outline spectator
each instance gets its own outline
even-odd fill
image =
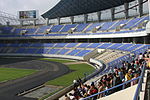
[[[138,83],[138,80],[135,80],[131,82],[131,86],[132,86]],[[135,73],[133,78],[131,79],[134,79],[138,77],[140,75],[137,73]]]
[[[118,85],[122,83],[122,81],[118,75],[119,74],[114,73],[113,82],[113,86],[114,86]],[[116,92],[122,89],[122,86],[116,88],[112,91],[115,92]]]
[[[124,80],[125,77],[122,70],[119,68],[118,70],[118,74],[120,78],[121,81]]]
[[[70,100],[75,100],[75,98],[73,94],[71,93],[69,93],[69,96]]]
[[[132,69],[129,69],[127,74],[125,76],[125,81],[128,81],[132,79]]]
[[[132,79],[134,79],[138,77],[141,73],[141,70],[143,66],[143,61],[138,61],[141,59],[143,59],[143,55],[141,54],[142,56],[139,55],[139,59],[133,60],[130,64],[127,60],[127,62],[123,61],[121,66],[123,67],[119,68],[116,67],[113,69],[114,73],[110,73],[106,75],[104,75],[101,77],[99,83],[98,81],[98,85],[94,82],[93,82],[89,85],[85,84],[85,86],[80,79],[78,81],[76,80],[73,81],[75,88],[74,87],[74,92],[72,95],[70,92],[69,96],[70,100],[78,100],[84,97],[86,97],[108,89],[114,86],[116,86],[123,83],[123,82],[128,81]],[[108,91],[106,92],[93,97],[92,100],[97,100],[95,99],[100,98],[115,92],[122,90],[122,87],[124,86],[120,86],[110,91]],[[124,85],[126,86],[124,87],[128,87],[134,85],[138,83],[138,80],[135,80],[130,83]]]
[[[65,100],[71,100],[66,93],[65,98]]]
[[[138,58],[140,65],[143,61],[143,54],[141,52],[140,55],[139,54]]]

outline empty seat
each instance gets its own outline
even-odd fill
[[[74,56],[80,56],[81,57],[86,55],[90,52],[92,51],[90,50],[83,50],[81,51],[77,54]]]
[[[60,50],[57,54],[63,55],[69,51],[71,49],[64,49]]]
[[[76,54],[80,51],[82,51],[80,49],[77,49],[73,50],[66,55],[71,55],[72,56]]]
[[[50,54],[57,54],[57,52],[61,49],[49,49],[51,50],[47,53]]]

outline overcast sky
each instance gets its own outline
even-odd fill
[[[60,0],[0,0],[0,11],[2,11],[13,14],[13,15],[17,15],[17,11],[35,10],[39,10],[40,14],[40,15],[47,11],[58,3]]]

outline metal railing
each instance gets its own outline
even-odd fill
[[[145,72],[146,67],[146,63],[144,63],[141,75],[141,79],[140,77],[137,88],[135,93],[134,98],[133,100],[139,100],[139,96],[140,92],[142,89],[142,85]]]
[[[139,80],[138,83],[138,85],[135,93],[134,98],[133,100],[139,100],[139,94],[142,87],[142,84],[145,71],[146,67],[146,63],[143,64],[142,72],[140,76],[131,80],[125,82],[121,84],[117,85],[113,87],[103,91],[95,94],[82,99],[83,100],[93,100],[93,96],[94,97],[101,94],[105,94],[104,98],[105,96],[109,96],[105,93],[109,93],[109,91],[111,91],[116,88],[121,87],[122,87],[122,90],[125,89],[125,86],[133,81],[138,80]]]

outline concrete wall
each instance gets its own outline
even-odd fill
[[[137,85],[135,85],[133,86],[128,88],[124,90],[122,90],[111,95],[98,99],[99,100],[133,100],[135,91],[136,91]]]

